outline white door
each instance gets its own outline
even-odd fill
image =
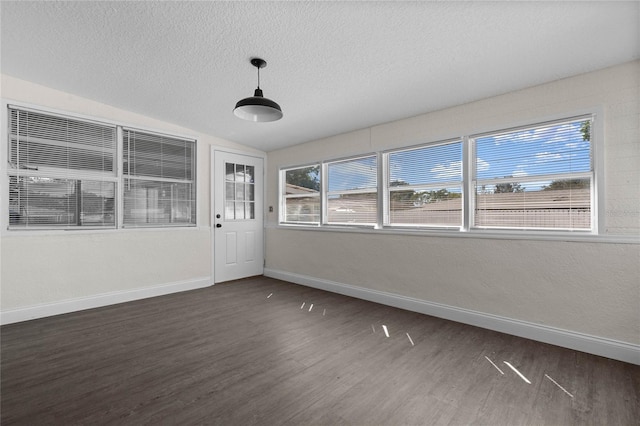
[[[216,283],[263,274],[263,246],[263,159],[261,158],[214,150],[213,189],[213,208],[214,282]]]

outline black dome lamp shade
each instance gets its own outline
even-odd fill
[[[260,87],[260,68],[266,67],[266,61],[260,58],[252,58],[250,63],[258,69],[258,86],[254,92],[254,96],[245,98],[237,102],[234,111],[234,115],[242,119],[255,122],[267,122],[279,120],[284,116],[279,105],[275,102],[267,98],[263,98],[263,93]]]

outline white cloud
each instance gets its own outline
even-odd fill
[[[527,130],[510,133],[503,134],[494,136],[494,141],[496,145],[500,145],[503,141],[507,141],[511,143],[518,142],[533,142],[538,140],[544,137],[547,130],[548,132],[548,128],[541,128],[543,129]]]
[[[479,172],[488,170],[490,168],[490,164],[486,161],[478,157],[476,161],[476,171]]]
[[[535,154],[536,161],[537,163],[541,163],[551,161],[559,160],[563,158],[561,154],[557,153],[543,152]]]
[[[550,144],[567,141],[567,139],[571,137],[575,133],[578,128],[575,124],[565,124],[554,129],[553,134],[548,135],[544,142],[546,144]],[[548,128],[544,130],[549,130]]]
[[[430,171],[435,174],[435,177],[439,179],[452,178],[461,178],[461,168],[462,164],[461,161],[455,161],[449,163],[449,165],[438,164],[433,168]]]

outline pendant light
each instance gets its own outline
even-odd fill
[[[279,120],[283,115],[280,106],[275,102],[267,98],[263,98],[263,93],[260,87],[260,68],[266,67],[267,62],[260,58],[252,58],[250,63],[258,69],[258,85],[253,97],[248,97],[237,102],[234,111],[234,115],[242,119],[255,122],[267,122]]]

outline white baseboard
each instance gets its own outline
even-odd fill
[[[34,305],[20,308],[7,310],[0,312],[0,324],[4,325],[24,321],[94,308],[174,293],[206,287],[212,285],[212,281],[210,277],[200,277],[191,280],[169,283],[161,285],[106,293],[60,301],[51,303]]]
[[[630,363],[640,365],[640,345],[613,340],[509,318],[484,313],[380,291],[340,283],[284,271],[265,268],[264,275],[270,277],[386,305],[492,330],[554,345]]]

